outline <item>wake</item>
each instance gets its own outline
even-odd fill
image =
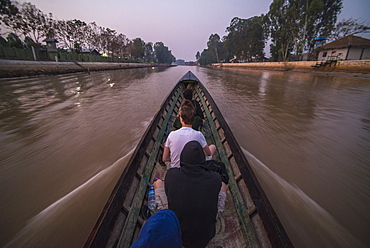
[[[112,175],[116,175],[115,171],[119,170],[123,171],[120,165],[124,164],[124,161],[130,157],[136,146],[125,155],[108,167],[101,171],[84,183],[63,197],[53,203],[27,222],[27,224],[7,245],[6,243],[5,248],[14,247],[35,247],[41,244],[47,244],[47,234],[53,235],[53,231],[49,230],[48,225],[55,223],[66,221],[65,215],[70,215],[74,208],[79,205],[79,201],[80,201],[94,195],[91,205],[93,204],[97,195],[101,195],[106,188],[99,186],[111,182]],[[87,217],[91,219],[91,216]]]
[[[367,247],[349,232],[349,231],[339,224],[337,220],[328,212],[301,190],[297,185],[291,184],[275,173],[248,151],[243,148],[242,149],[251,165],[255,174],[261,181],[268,185],[266,191],[270,191],[270,201],[279,217],[294,245],[298,247],[318,247],[322,246],[329,247]],[[276,201],[271,201],[272,199]]]

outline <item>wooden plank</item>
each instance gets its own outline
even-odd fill
[[[135,197],[126,221],[120,238],[118,247],[123,248],[128,248],[132,242],[132,238],[144,198],[146,193],[149,180],[155,164],[158,152],[166,130],[167,128],[167,124],[170,119],[174,108],[178,100],[182,90],[179,90],[176,94],[176,96],[171,105],[168,111],[157,138],[150,156],[142,178],[139,183],[139,188],[136,193]]]
[[[215,142],[222,161],[225,163],[227,172],[229,176],[229,190],[231,191],[234,203],[236,207],[237,212],[243,232],[246,238],[249,247],[259,247],[259,246],[252,222],[248,214],[247,208],[238,189],[234,176],[230,171],[230,166],[228,158],[222,143],[220,139],[217,134],[218,134],[217,129],[213,121],[210,121],[209,124],[213,134],[215,134],[214,137]],[[208,108],[206,107],[204,109],[208,120],[214,120]],[[207,105],[203,97],[201,97],[200,100],[203,106],[208,106]],[[201,96],[200,89],[196,87],[195,90],[199,96]]]

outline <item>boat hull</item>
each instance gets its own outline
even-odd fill
[[[262,189],[247,160],[220,111],[209,93],[202,83],[189,71],[175,86],[164,101],[139,143],[110,196],[96,224],[86,242],[84,247],[129,247],[136,239],[145,221],[147,201],[146,197],[149,186],[156,178],[164,178],[167,168],[161,160],[165,140],[172,128],[172,124],[178,112],[183,101],[182,92],[185,88],[192,88],[196,99],[200,104],[206,120],[201,130],[205,136],[208,144],[215,144],[218,150],[213,158],[225,163],[229,177],[229,188],[224,212],[220,213],[217,218],[215,237],[210,242],[208,247],[292,247],[291,242]]]

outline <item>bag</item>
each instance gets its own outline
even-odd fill
[[[213,171],[219,173],[221,176],[222,182],[225,182],[223,183],[228,184],[229,177],[226,171],[226,168],[224,163],[223,162],[219,162],[214,160],[210,160],[206,161],[205,169],[209,171]]]

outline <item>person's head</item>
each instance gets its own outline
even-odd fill
[[[204,165],[206,161],[205,155],[202,147],[198,141],[188,141],[190,142],[186,143],[181,153],[180,158],[180,164],[181,166],[186,165]]]
[[[192,99],[192,90],[190,89],[185,89],[183,92],[183,94],[184,98],[191,101]]]
[[[179,221],[175,213],[168,209],[163,209],[150,217],[145,223],[140,232],[139,236],[135,242],[129,248],[155,247],[167,247],[182,248],[182,241],[180,225]]]
[[[188,125],[192,125],[193,122],[195,117],[195,112],[194,107],[191,101],[187,100],[185,100],[180,109],[179,113],[180,117],[185,124]]]

